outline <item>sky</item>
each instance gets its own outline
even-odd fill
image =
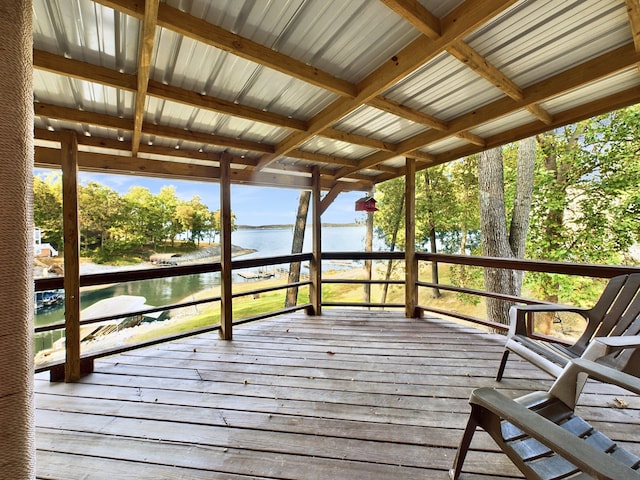
[[[295,189],[285,189],[239,185],[232,185],[231,195],[232,203],[231,207],[238,225],[249,225],[294,224],[296,216],[300,191]],[[163,186],[174,186],[178,197],[183,200],[189,200],[196,194],[213,211],[219,209],[219,184],[211,183],[121,175],[82,172],[78,174],[80,184],[85,185],[93,181],[104,185],[124,195],[132,186],[147,187],[152,194],[158,194]],[[365,195],[363,192],[342,192],[322,215],[322,223],[351,223],[365,220],[365,213],[355,211],[355,201]],[[44,169],[35,169],[34,174],[43,177],[53,171]]]

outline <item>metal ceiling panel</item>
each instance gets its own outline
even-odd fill
[[[378,1],[364,0],[305,0],[273,0],[269,1],[235,0],[212,2],[208,0],[183,1],[169,0],[168,4],[246,38],[254,41],[340,78],[356,83],[366,77],[380,64],[397,53],[420,35],[417,30],[407,27],[406,22]]]
[[[121,118],[132,118],[135,95],[130,92],[102,85],[59,75],[40,70],[34,70],[33,77],[33,88],[34,100],[38,102],[53,104],[70,108],[89,111],[113,116]]]
[[[407,138],[429,129],[423,125],[415,123],[397,116],[372,107],[362,106],[344,117],[334,125],[336,129],[377,139],[389,143],[398,143]]]
[[[314,153],[331,156],[336,156],[349,159],[358,160],[376,152],[376,150],[371,148],[350,143],[334,140],[319,136],[315,136],[306,142],[301,147],[301,149],[309,152]]]
[[[434,116],[440,120],[449,121],[455,118],[505,96],[501,91],[473,71],[468,69],[461,61],[444,52],[386,91],[383,96],[398,103],[423,113]]]
[[[637,67],[632,67],[607,78],[591,83],[560,96],[555,97],[541,104],[543,107],[553,114],[580,107],[584,102],[584,98],[588,98],[593,101],[613,95],[629,89],[640,88],[640,78]]]
[[[269,144],[275,144],[291,132],[286,129],[223,114],[204,109],[190,108],[178,103],[148,96],[146,109],[147,115],[145,121],[151,123],[227,137],[235,139],[247,140]]]
[[[132,74],[137,71],[138,45],[140,30],[140,20],[89,0],[60,1],[46,0],[33,0],[33,40],[34,48],[58,54],[63,56]]]
[[[613,0],[604,2],[600,0],[552,0],[536,1],[528,0],[517,4],[484,27],[473,33],[467,40],[470,45],[519,86],[524,88],[624,44],[629,42],[629,23],[624,0]]]
[[[323,89],[215,48],[184,37],[165,28],[160,28],[156,38],[154,66],[151,75],[154,80],[207,95],[283,115],[303,119],[308,119],[336,99],[336,95]]]

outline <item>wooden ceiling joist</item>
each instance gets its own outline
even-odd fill
[[[168,162],[159,160],[143,159],[134,159],[130,157],[79,151],[78,156],[78,165],[81,170],[141,176],[148,176],[203,181],[214,181],[219,179],[219,168],[215,166],[209,166],[184,162]],[[232,183],[289,188],[311,188],[311,177],[298,175],[283,175],[271,172],[257,172],[248,170],[232,169],[231,174]],[[36,147],[34,164],[39,167],[54,168],[60,168],[61,162],[61,150],[56,148]],[[339,182],[343,191],[354,190],[358,191],[372,189],[373,183],[362,180]],[[326,178],[321,178],[321,189],[330,190],[336,186],[336,182]]]
[[[34,112],[48,128],[74,128],[88,136],[77,137],[88,168],[99,168],[108,158],[130,163],[159,161],[156,174],[163,176],[171,164],[183,165],[191,161],[205,168],[215,168],[222,154],[235,153],[233,174],[239,183],[252,181],[303,184],[316,167],[326,188],[340,189],[365,186],[404,174],[404,167],[398,167],[397,157],[415,157],[420,169],[535,133],[592,115],[607,108],[600,100],[586,99],[579,108],[563,107],[560,96],[640,64],[640,3],[636,0],[625,0],[630,29],[626,45],[592,49],[609,52],[596,57],[584,56],[587,46],[566,71],[559,68],[522,88],[497,67],[511,59],[497,38],[512,18],[516,19],[532,3],[519,0],[466,0],[440,19],[416,0],[377,0],[388,7],[388,24],[398,26],[403,20],[415,39],[392,56],[369,67],[367,76],[358,81],[339,78],[334,72],[348,72],[350,67],[336,63],[325,71],[283,53],[292,47],[278,49],[243,37],[207,20],[224,13],[225,6],[216,4],[202,19],[198,7],[186,12],[159,0],[94,0],[138,20],[137,73],[128,57],[126,73],[77,59],[95,59],[95,49],[85,56],[82,43],[54,55],[57,38],[38,40],[50,27],[45,25],[34,38],[33,66],[43,71],[117,89],[117,97],[135,101],[127,107],[128,119],[114,114],[121,106],[105,102],[102,109],[95,93],[90,102],[76,101],[86,86],[64,81],[57,88],[34,92]],[[208,86],[206,92],[190,90],[181,85],[202,85],[194,75],[179,85],[160,81],[159,70],[154,70],[156,38],[173,34],[228,53],[256,64],[248,67],[273,81],[273,72],[262,71],[261,66],[317,87],[323,107],[314,115],[291,103],[277,112],[264,109],[269,97],[247,95],[248,103],[236,103],[219,84]],[[431,65],[440,69],[449,54],[501,92],[503,96],[487,104],[479,101],[454,118],[437,82],[426,84],[423,78]],[[404,120],[378,114],[370,125],[349,125],[349,132],[335,128],[347,116],[358,110],[348,121],[374,117],[363,106],[374,108]],[[637,89],[629,88],[607,99],[609,107],[634,103]],[[499,119],[525,111],[536,119],[525,125],[509,125]],[[145,111],[150,96],[174,104],[153,116]],[[423,98],[425,85],[434,92],[434,101],[422,108],[413,95],[420,90]],[[91,125],[114,130],[123,141],[96,137]],[[483,80],[465,75],[470,93],[486,87]],[[398,129],[413,123],[411,136],[391,142],[384,138],[397,138]],[[248,4],[237,19],[255,19],[258,11]],[[58,132],[37,129],[36,138],[54,140]],[[290,12],[300,28],[311,16]],[[197,132],[187,128],[186,119],[199,117]],[[71,89],[73,97],[59,102],[55,95]],[[208,132],[206,121],[226,126],[225,135],[213,126]],[[53,7],[61,12],[69,5],[62,0],[49,0],[60,4]],[[464,140],[449,147],[443,140],[452,137]],[[190,171],[179,165],[177,173],[189,178]],[[614,13],[619,27],[623,5]],[[96,20],[111,12],[96,9]],[[337,30],[326,40],[350,32]],[[219,116],[201,115],[198,110],[214,112]],[[35,78],[52,86],[45,75]],[[435,142],[439,153],[428,153]],[[337,152],[329,156],[312,150]],[[492,31],[491,44],[483,33]],[[99,152],[119,153],[94,157]],[[270,34],[251,38],[276,38]],[[86,105],[96,105],[94,114]],[[221,61],[233,56],[220,54]],[[362,159],[362,151],[373,152]],[[564,38],[556,31],[554,39]],[[372,12],[379,16],[379,5]],[[291,116],[286,111],[302,113]]]
[[[142,26],[142,37],[139,43],[139,52],[137,74],[137,85],[134,118],[134,126],[132,140],[132,155],[137,157],[142,131],[142,127],[145,111],[146,97],[151,67],[151,61],[155,40],[155,34],[159,4],[159,0],[145,0],[145,9]]]
[[[423,148],[430,144],[461,132],[467,131],[477,126],[531,105],[541,102],[562,92],[574,89],[598,79],[612,71],[618,71],[629,67],[637,63],[639,57],[632,44],[628,44],[567,70],[524,89],[524,99],[518,102],[508,97],[503,98],[449,122],[449,129],[444,132],[432,130],[419,134],[400,143],[395,155],[403,155],[409,152]],[[360,161],[355,170],[369,167],[394,157],[391,153],[379,151]],[[340,175],[349,175],[353,170],[346,167],[341,170]],[[554,118],[554,125],[558,120]],[[550,126],[543,122],[548,128]]]
[[[423,35],[391,59],[386,62],[358,84],[358,95],[354,98],[342,98],[337,100],[313,118],[309,123],[309,128],[306,132],[294,133],[280,143],[273,154],[266,154],[258,165],[258,169],[265,167],[281,156],[286,154],[326,128],[328,128],[345,115],[379,95],[390,86],[433,58],[443,51],[446,47],[512,4],[515,0],[504,1],[494,0],[485,0],[480,8],[471,2],[466,2],[442,19],[441,24],[442,35],[434,41]]]

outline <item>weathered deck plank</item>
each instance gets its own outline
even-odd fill
[[[328,311],[320,318],[294,314],[235,328],[233,342],[220,341],[214,333],[140,350],[97,361],[95,373],[74,384],[51,384],[41,376],[36,377],[38,477],[54,479],[97,478],[191,478],[195,479],[276,478],[333,479],[446,478],[469,411],[467,399],[472,388],[493,384],[513,395],[550,385],[550,378],[525,362],[514,361],[502,385],[492,381],[503,347],[498,336],[438,319],[406,319],[395,313]],[[620,393],[592,384],[582,403],[582,413],[632,450],[640,450],[640,399],[631,395],[624,396],[627,409],[610,409]],[[483,432],[474,437],[473,449],[465,465],[466,479],[520,478],[516,470]]]

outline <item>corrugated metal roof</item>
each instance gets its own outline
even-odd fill
[[[36,136],[48,145],[59,129],[74,129],[84,138],[80,147],[90,152],[132,152],[135,137],[142,139],[139,157],[210,165],[207,155],[229,154],[234,168],[276,171],[283,175],[306,175],[312,166],[321,165],[326,185],[346,180],[355,188],[369,189],[371,185],[357,178],[370,178],[374,183],[394,176],[403,156],[415,150],[434,155],[436,162],[452,159],[453,151],[478,151],[482,139],[517,139],[525,133],[558,126],[557,117],[570,121],[603,108],[592,102],[616,93],[615,105],[640,102],[639,53],[635,52],[625,0],[507,0],[500,4],[454,0],[423,0],[413,3],[372,0],[169,0],[160,2],[144,112],[136,112],[138,62],[145,2],[108,1],[112,8],[90,0],[34,0],[34,47],[37,52],[34,73],[34,98],[36,105]],[[571,80],[557,80],[562,72],[600,58],[608,52],[616,52],[592,68],[579,70]],[[473,68],[474,59],[458,59],[451,53],[462,44],[480,59],[480,67]],[[538,118],[526,108],[529,94],[540,95],[530,104],[547,111],[547,118]],[[142,113],[142,131],[133,136],[134,118]],[[481,137],[464,141],[464,131]],[[417,15],[402,15],[404,8],[415,9]],[[322,132],[327,126],[339,131],[323,136]],[[504,79],[496,79],[492,65]],[[509,91],[509,81],[520,91]],[[419,167],[430,165],[423,157]],[[428,18],[423,25],[414,18]]]

